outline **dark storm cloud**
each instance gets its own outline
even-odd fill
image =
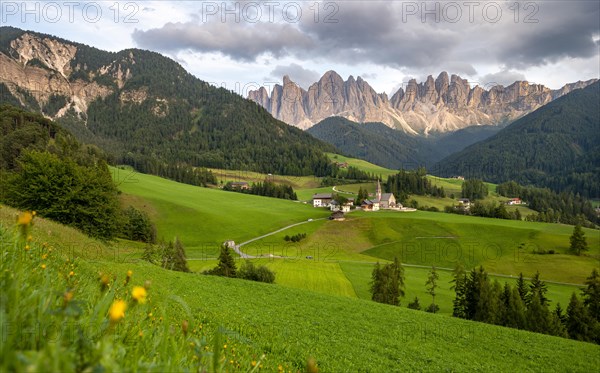
[[[168,23],[160,28],[144,31],[136,29],[131,36],[140,47],[170,52],[175,52],[188,49],[203,52],[219,52],[236,60],[253,61],[259,56],[267,52],[277,57],[286,56],[291,50],[306,49],[312,47],[312,40],[290,24],[279,24],[259,23],[253,24],[230,22],[232,23],[212,22],[205,23],[191,22],[185,23]]]
[[[400,2],[334,2],[337,8],[325,13],[323,8],[316,19],[310,8],[313,3],[298,3],[303,5],[302,19],[297,22],[286,22],[280,14],[273,23],[263,18],[258,23],[240,22],[223,22],[218,18],[200,21],[197,17],[188,23],[167,23],[163,27],[146,31],[136,30],[132,37],[141,47],[166,51],[189,49],[201,52],[219,52],[235,60],[252,61],[263,55],[278,57],[289,55],[298,59],[352,64],[371,63],[392,67],[434,71],[454,66],[453,71],[476,75],[475,64],[490,64],[519,68],[550,63],[566,57],[590,57],[598,54],[598,42],[592,38],[600,33],[600,1],[574,1],[520,2],[518,14],[509,8],[515,2],[477,2],[471,20],[465,3],[457,2],[463,15],[456,20],[442,11],[449,2]],[[490,4],[502,8],[501,17],[494,21],[483,14],[483,9]],[[442,9],[438,16],[425,14],[424,5],[428,9]]]
[[[599,44],[592,39],[600,33],[600,1],[559,1],[539,3],[539,12],[534,16],[538,22],[530,24],[526,23],[518,24],[513,31],[508,33],[499,39],[497,54],[498,59],[509,66],[522,67],[533,65],[541,65],[554,62],[566,57],[577,58],[587,58],[597,55]]]

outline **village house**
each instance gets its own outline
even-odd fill
[[[333,202],[333,197],[332,193],[323,193],[319,194],[314,194],[312,198],[313,203],[313,207],[330,207],[332,200]]]
[[[512,198],[506,202],[508,206],[509,205],[519,205],[523,204],[522,200],[519,198]]]
[[[471,205],[471,201],[469,199],[465,198],[460,198],[462,199],[458,199],[459,206],[460,205],[461,205],[465,208],[469,208]]]
[[[351,208],[354,204],[350,201],[349,201],[343,204],[341,204],[337,201],[333,200],[330,205],[330,207],[331,211],[335,212],[336,211],[341,211],[345,213],[350,212]]]
[[[377,211],[380,209],[380,205],[378,201],[374,200],[367,200],[369,199],[365,200],[361,203],[361,209],[365,211]]]

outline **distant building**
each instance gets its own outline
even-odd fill
[[[522,200],[519,198],[513,198],[507,201],[508,206],[509,205],[519,205],[523,204]]]
[[[249,189],[249,185],[248,182],[232,182],[230,183],[231,187],[232,187],[236,189],[246,190]]]
[[[329,218],[330,220],[341,221],[345,220],[345,216],[344,212],[340,211],[334,211]]]
[[[369,199],[365,200],[361,203],[361,209],[365,211],[377,211],[381,208],[380,207],[379,201],[373,200],[367,200]]]
[[[348,167],[348,163],[346,162],[335,162],[336,165],[340,168],[346,168]]]
[[[330,207],[331,204],[333,200],[333,195],[330,193],[323,193],[319,194],[314,194],[312,198],[313,203],[313,207]]]
[[[465,180],[464,176],[454,176],[451,178],[461,180]]]
[[[333,212],[337,211],[341,211],[345,213],[350,211],[353,204],[351,201],[347,202],[343,204],[341,204],[334,200],[330,203],[330,208]]]
[[[458,199],[458,203],[466,208],[470,207],[471,203],[471,201],[469,199],[465,198],[460,198],[462,199]]]
[[[228,240],[226,241],[222,244],[228,248],[232,249],[235,248],[235,241],[232,240]]]

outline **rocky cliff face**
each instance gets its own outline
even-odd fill
[[[65,98],[65,104],[53,117],[61,117],[71,106],[77,113],[85,113],[90,102],[99,97],[105,97],[112,92],[110,87],[79,79],[70,79],[73,72],[72,63],[77,52],[77,46],[52,39],[26,33],[10,42],[10,56],[4,53],[0,53],[0,82],[25,106],[32,97],[40,108],[44,108],[52,96],[61,96]]]
[[[475,125],[507,123],[516,119],[575,89],[582,88],[597,80],[569,84],[558,90],[550,90],[542,85],[530,84],[526,82],[516,82],[507,87],[495,86],[485,89],[479,86],[471,87],[467,81],[456,75],[449,76],[444,71],[435,79],[430,75],[425,82],[420,83],[411,79],[405,87],[399,89],[389,100],[386,94],[377,94],[369,84],[360,77],[356,79],[351,75],[345,82],[335,71],[330,71],[305,91],[285,76],[282,85],[275,85],[270,97],[264,87],[250,92],[248,98],[262,105],[275,117],[290,124],[306,129],[330,116],[340,116],[358,122],[382,122],[393,128],[399,129],[412,134],[427,134],[431,132],[448,132]]]
[[[84,54],[89,52],[92,48],[33,33],[24,32],[4,46],[0,52],[0,82],[6,90],[26,107],[37,110],[36,105],[45,115],[54,119],[61,117],[71,109],[85,121],[89,104],[99,98],[104,98],[117,92],[121,103],[140,103],[148,98],[147,92],[143,89],[130,90],[123,87],[132,76],[130,66],[136,63],[133,52],[111,55],[115,59],[110,59],[94,67],[78,60],[79,48],[86,48]],[[52,101],[61,103],[61,107],[48,112],[45,108]]]

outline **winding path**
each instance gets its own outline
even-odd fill
[[[318,218],[316,219],[310,219],[298,223],[292,224],[277,230],[255,238],[249,240],[234,246],[233,249],[241,258],[248,259],[252,259],[259,258],[262,256],[255,256],[247,254],[241,251],[241,247],[250,243],[281,232],[293,227],[313,222],[316,221],[325,220],[328,218]],[[281,257],[279,256],[272,256],[275,257]]]

